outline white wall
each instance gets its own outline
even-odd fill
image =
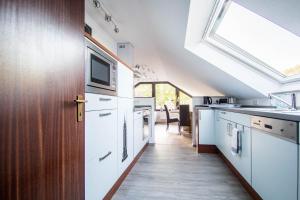
[[[98,41],[111,51],[116,54],[117,54],[117,43],[115,39],[106,31],[109,25],[111,24],[105,24],[103,14],[99,9],[95,8],[90,0],[85,0],[85,23],[89,25],[92,29],[92,36]]]

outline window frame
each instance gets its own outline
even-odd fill
[[[140,85],[143,84],[151,84],[152,86],[152,97],[136,97],[139,98],[155,98],[156,96],[156,84],[169,84],[170,86],[175,88],[176,105],[176,107],[179,106],[178,97],[179,99],[179,93],[181,92],[190,97],[191,99],[192,97],[192,95],[191,95],[185,91],[179,88],[175,85],[168,81],[159,81],[155,82],[141,82],[137,83],[134,87],[135,88]],[[155,108],[155,111],[159,111],[161,109],[156,109],[156,101],[154,102],[155,106],[154,104]]]
[[[218,27],[226,13],[226,12],[230,5],[231,1],[229,0],[215,0],[215,4],[207,25],[204,32],[202,36],[202,41],[204,44],[214,48],[224,55],[228,55],[241,62],[249,66],[257,71],[261,72],[283,84],[288,83],[295,82],[300,80],[300,74],[289,76],[283,74],[252,55],[218,35],[215,33]]]

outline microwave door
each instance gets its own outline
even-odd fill
[[[87,85],[110,90],[114,88],[111,87],[111,74],[112,64],[108,61],[102,56],[98,54],[91,50],[89,50],[88,72],[87,73]]]

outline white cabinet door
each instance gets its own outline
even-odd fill
[[[117,179],[117,166],[115,154],[112,154],[108,155],[107,153],[106,158],[102,157],[103,160],[99,160],[99,158],[96,158],[89,162],[85,164],[85,199],[94,200],[98,200],[103,199],[103,198],[109,191],[110,190]]]
[[[117,97],[114,96],[102,95],[90,93],[85,93],[85,98],[87,101],[87,103],[85,105],[85,111],[91,111],[107,109],[116,109],[117,107]]]
[[[85,125],[85,193],[85,199],[94,200],[102,199],[104,196],[110,189],[113,185],[117,179],[117,174],[118,170],[117,165],[117,110],[105,110],[101,111],[96,111],[86,112]]]
[[[214,115],[214,111],[212,110],[199,110],[199,140],[199,144],[215,144],[215,130]]]
[[[121,175],[133,160],[133,99],[123,98],[118,98],[118,161],[119,175]]]
[[[227,135],[229,130],[228,129],[229,126],[228,125],[230,122],[221,118],[219,118],[218,127],[219,129],[217,133],[218,135],[218,139],[219,147],[218,145],[219,150],[223,153],[223,155],[227,157],[227,150],[228,152],[227,147],[226,137],[228,137]]]
[[[113,150],[112,148],[116,147],[117,139],[117,110],[105,110],[101,111],[94,111],[86,112],[85,115],[85,160],[88,161],[96,157],[101,157],[109,151]]]
[[[127,67],[122,64],[123,63],[118,62],[118,79],[117,86],[118,84],[117,91],[119,97],[133,98],[133,87],[134,89],[133,80],[133,71],[132,71]]]
[[[134,119],[134,158],[139,153],[143,146],[142,147],[143,141],[143,115],[142,111],[140,111],[135,114],[137,116]]]
[[[252,186],[264,200],[281,200],[285,199],[292,200],[297,200],[297,190],[298,146],[297,144],[275,137],[257,129],[253,128],[252,131]]]
[[[241,134],[241,152],[237,155],[233,156],[231,153],[232,160],[231,158],[232,162],[233,165],[245,179],[251,186],[251,133],[250,128],[239,124],[232,123],[232,126],[238,128]]]

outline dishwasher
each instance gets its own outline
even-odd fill
[[[253,116],[251,119],[252,151],[252,186],[261,197],[265,200],[281,200],[286,199],[293,200],[297,200],[298,180],[298,124],[297,122],[261,117]]]

